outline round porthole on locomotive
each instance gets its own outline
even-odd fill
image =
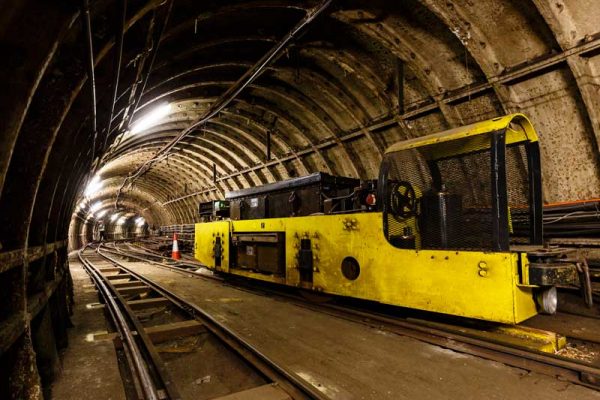
[[[344,277],[349,280],[355,280],[359,277],[360,273],[360,266],[358,262],[355,258],[351,257],[347,257],[342,260],[341,266],[341,270]]]

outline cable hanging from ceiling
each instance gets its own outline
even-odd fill
[[[200,126],[204,124],[213,118],[233,101],[242,91],[259,77],[269,65],[276,61],[291,42],[305,28],[312,22],[325,10],[329,7],[333,0],[325,0],[317,6],[307,11],[305,17],[300,21],[272,48],[231,86],[197,119],[185,128],[174,138],[157,151],[155,155],[144,163],[136,170],[124,179],[116,194],[115,208],[118,208],[118,203],[122,192],[129,186],[129,187],[140,177],[153,167],[153,165],[165,159],[179,142]]]

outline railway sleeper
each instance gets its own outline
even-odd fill
[[[188,336],[195,335],[207,332],[205,326],[197,320],[187,320],[147,327],[145,331],[154,344],[159,343]]]
[[[149,298],[134,300],[130,300],[126,302],[133,311],[165,306],[166,306],[172,303],[169,300],[163,297],[159,297],[155,298]]]
[[[117,291],[122,295],[139,295],[145,293],[146,293],[152,290],[150,287],[143,285],[139,285],[139,286],[116,288]]]
[[[203,324],[195,320],[188,320],[174,323],[163,324],[145,328],[145,332],[153,344],[157,344],[196,335],[207,333],[207,331]],[[112,340],[118,349],[123,349],[123,344],[120,337],[117,333],[111,333],[106,332],[94,334],[93,340]],[[134,335],[138,335],[137,331],[133,331]]]
[[[119,273],[117,274],[109,275],[105,275],[105,278],[110,281],[115,280],[127,279],[131,279],[132,276],[130,274],[126,273]]]
[[[118,289],[123,288],[134,287],[138,287],[144,284],[140,283],[142,282],[136,280],[136,281],[116,282],[112,283],[113,287],[117,288]]]
[[[106,267],[102,268],[97,268],[98,271],[102,274],[112,273],[117,272],[121,272],[122,270],[121,268],[113,267]]]

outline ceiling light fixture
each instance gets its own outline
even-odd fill
[[[99,201],[95,202],[90,208],[89,212],[92,213],[94,213],[99,210],[102,205],[103,204]]]
[[[166,103],[156,107],[150,111],[134,123],[131,128],[130,133],[134,135],[147,129],[155,125],[162,119],[169,114],[172,108],[171,104]]]
[[[106,210],[103,210],[97,213],[95,216],[96,219],[99,219],[105,216],[108,211],[108,210],[104,209]]]
[[[99,190],[102,188],[102,183],[100,180],[100,176],[96,175],[98,176],[94,176],[87,186],[84,193],[85,196],[88,197],[94,194]]]

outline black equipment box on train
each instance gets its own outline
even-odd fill
[[[213,201],[203,202],[199,203],[198,211],[202,221],[205,222],[218,220],[224,218],[228,218],[230,213],[230,205],[228,201],[222,200],[211,200]]]
[[[332,213],[348,211],[356,208],[355,201],[355,189],[361,186],[361,180],[352,178],[334,176],[319,172],[309,175],[237,191],[227,192],[225,197],[230,203],[230,219],[237,220],[290,217],[295,216],[306,216],[318,213]]]

